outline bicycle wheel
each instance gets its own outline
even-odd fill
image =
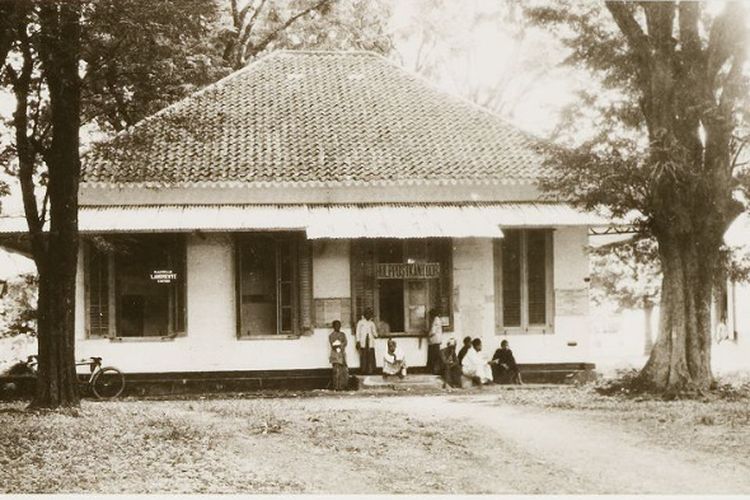
[[[124,376],[119,370],[113,367],[104,367],[95,374],[91,381],[91,386],[93,394],[99,399],[110,399],[118,397],[123,391],[125,384]]]

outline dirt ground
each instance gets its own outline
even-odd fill
[[[0,493],[437,493],[750,493],[750,411],[748,402],[632,402],[600,397],[579,388],[513,391],[496,389],[479,392],[415,396],[397,396],[350,394],[315,397],[151,401],[85,402],[77,416],[58,413],[39,415],[23,411],[23,403],[0,404]]]

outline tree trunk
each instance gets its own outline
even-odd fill
[[[80,84],[78,72],[79,57],[80,15],[78,1],[42,3],[40,7],[40,23],[41,27],[40,52],[44,74],[49,88],[52,137],[50,147],[45,157],[49,175],[48,189],[50,206],[50,228],[45,255],[35,255],[39,272],[38,325],[38,342],[39,372],[35,397],[30,406],[53,408],[61,406],[75,406],[79,404],[74,348],[75,312],[75,292],[78,245],[77,213],[78,209],[78,186],[80,174],[79,141],[80,113]]]
[[[709,389],[713,381],[710,362],[710,330],[711,278],[715,265],[710,255],[704,255],[696,241],[686,239],[681,244],[660,242],[660,250],[663,272],[659,328],[659,334],[648,361],[640,373],[638,381],[645,389],[659,392],[672,393],[696,391],[700,392]]]
[[[644,341],[644,355],[649,355],[652,350],[654,345],[653,338],[652,319],[654,306],[649,302],[644,305],[644,327],[645,325],[644,334],[645,332]]]

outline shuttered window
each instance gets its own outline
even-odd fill
[[[237,335],[244,337],[282,335],[297,335],[311,332],[313,322],[312,313],[312,265],[310,245],[302,233],[251,233],[237,236],[237,277],[239,330]]]
[[[84,280],[87,336],[91,337],[130,338],[153,337],[174,337],[186,334],[186,246],[184,234],[129,234],[123,235],[93,236],[84,244]]]
[[[553,288],[552,279],[552,231],[545,229],[503,229],[504,238],[495,240],[494,250],[496,329],[500,332],[517,331],[527,331],[551,333],[553,312],[552,305]]]

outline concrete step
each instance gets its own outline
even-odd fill
[[[385,379],[380,375],[358,375],[359,385],[359,389],[374,389],[397,390],[434,388],[440,389],[443,385],[443,379],[437,375],[425,374],[410,374],[402,379],[392,376]]]

